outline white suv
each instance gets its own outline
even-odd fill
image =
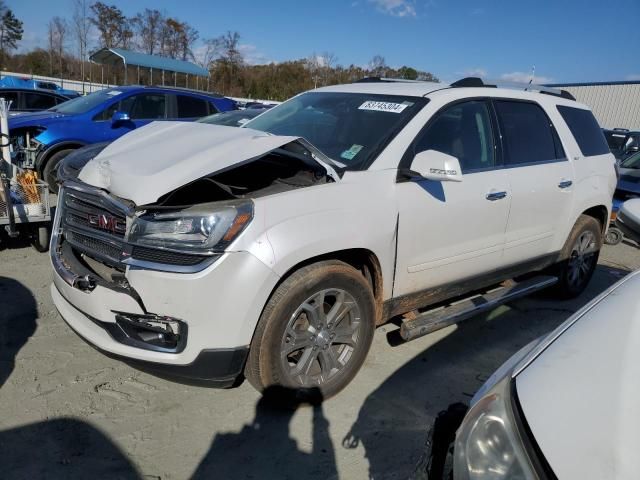
[[[498,303],[552,284],[560,296],[580,294],[592,275],[607,225],[616,181],[614,158],[591,112],[565,92],[545,89],[526,91],[485,85],[480,79],[466,79],[451,85],[376,81],[323,88],[298,95],[239,128],[164,121],[134,131],[112,144],[90,147],[71,155],[58,172],[62,183],[51,248],[55,279],[51,290],[56,307],[74,331],[102,351],[166,375],[227,387],[244,375],[260,391],[273,384],[318,391],[325,397],[335,394],[354,377],[368,353],[375,327],[392,319],[401,322],[401,339],[408,340],[466,318]]]

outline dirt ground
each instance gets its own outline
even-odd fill
[[[378,329],[367,362],[348,389],[319,407],[304,407],[294,411],[275,411],[262,404],[258,394],[245,382],[238,388],[223,390],[186,386],[150,376],[98,353],[74,334],[65,324],[52,304],[49,292],[51,276],[47,255],[16,243],[0,252],[0,473],[4,479],[63,478],[232,479],[239,478],[386,479],[407,478],[422,452],[426,425],[451,402],[466,402],[494,369],[525,344],[556,327],[582,305],[631,270],[640,268],[640,250],[628,244],[604,248],[596,274],[585,294],[571,302],[555,302],[537,297],[519,300],[464,323],[397,347],[389,346],[385,337],[391,326]]]

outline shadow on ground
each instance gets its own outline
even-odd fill
[[[554,329],[583,305],[627,273],[621,270],[600,265],[587,291],[576,300],[565,302],[536,298],[526,298],[498,308],[486,315],[476,317],[460,325],[451,333],[409,361],[392,375],[365,400],[356,421],[343,441],[343,448],[355,448],[362,444],[369,464],[369,479],[404,479],[410,476],[422,454],[428,428],[437,414],[451,404],[458,402],[468,403],[471,397],[493,371],[523,346]]]
[[[8,480],[47,478],[52,479],[94,478],[135,479],[142,478],[122,451],[101,431],[81,420],[66,418],[52,420],[26,425],[0,432],[0,463],[2,467],[2,478]]]
[[[78,478],[113,478],[126,479],[139,477],[133,465],[112,441],[96,428],[80,420],[61,418],[0,431],[0,477],[9,480],[43,478],[57,479]],[[36,301],[30,291],[18,281],[0,276],[0,389],[4,385],[14,370],[18,353],[35,331],[38,314]],[[2,391],[0,390],[0,401],[2,401]]]
[[[303,408],[313,408],[311,453],[299,450],[297,443],[290,435],[289,424],[299,404],[295,391],[282,387],[269,387],[256,405],[255,417],[251,424],[245,425],[239,433],[222,433],[215,436],[209,450],[195,472],[193,479],[231,478],[236,479],[262,478],[267,479],[320,479],[335,478],[337,474],[334,449],[329,434],[329,424],[324,415],[319,391],[312,391],[310,399],[312,404]]]
[[[5,383],[15,366],[15,359],[19,351],[25,344],[34,332],[36,327],[36,319],[38,315],[36,301],[30,291],[19,282],[10,278],[0,276],[0,388]]]

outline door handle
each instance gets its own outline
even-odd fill
[[[500,191],[498,192],[490,192],[486,194],[486,199],[490,201],[494,201],[502,199],[506,197],[508,192],[504,191]]]
[[[571,184],[574,183],[570,180],[561,180],[559,184],[558,185],[559,188],[564,189],[568,188],[573,185]]]

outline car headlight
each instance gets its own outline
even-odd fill
[[[250,222],[253,217],[253,203],[249,201],[233,201],[204,205],[200,205],[177,211],[166,212],[160,211],[147,212],[134,218],[128,232],[128,241],[133,244],[191,253],[200,254],[222,250],[236,238]]]
[[[456,434],[454,453],[454,480],[463,480],[536,479],[534,469],[524,448],[517,426],[512,407],[511,389],[511,375],[507,376],[497,383],[470,409]]]

